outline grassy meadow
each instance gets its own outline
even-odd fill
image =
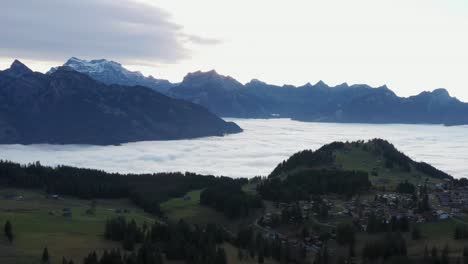
[[[44,247],[48,248],[53,262],[60,262],[63,256],[73,259],[76,263],[80,263],[83,257],[93,250],[101,251],[113,248],[120,247],[120,244],[105,240],[103,236],[105,223],[107,219],[121,215],[129,219],[134,219],[140,223],[146,222],[150,223],[155,220],[127,200],[96,200],[95,214],[87,214],[87,210],[91,208],[91,201],[67,197],[62,197],[58,199],[47,198],[44,193],[37,191],[29,191],[13,189],[0,189],[0,221],[2,228],[6,220],[10,220],[13,226],[14,240],[10,245],[2,235],[0,241],[0,263],[5,264],[25,264],[36,263],[40,258]],[[7,195],[23,196],[23,199],[6,199]],[[71,217],[63,216],[65,207],[71,210]],[[117,214],[115,209],[127,209],[128,213]]]

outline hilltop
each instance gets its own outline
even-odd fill
[[[412,182],[421,182],[425,180],[432,180],[452,179],[452,177],[446,173],[435,168],[429,164],[415,161],[397,149],[392,144],[385,140],[379,139],[375,139],[367,141],[345,142],[334,142],[323,146],[316,151],[306,150],[297,153],[281,163],[269,174],[269,178],[282,177],[304,170],[316,169],[329,170],[341,170],[362,171],[368,174],[372,182],[377,185],[394,185],[399,182],[405,180]]]

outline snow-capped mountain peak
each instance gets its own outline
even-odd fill
[[[106,84],[117,84],[131,86],[139,85],[148,87],[160,92],[164,93],[173,86],[168,80],[156,79],[152,76],[146,77],[139,71],[131,71],[122,66],[120,63],[110,60],[103,59],[87,60],[72,57],[62,66],[68,66],[74,70],[87,75],[94,79],[102,82]],[[49,70],[47,74],[52,74],[56,71],[58,67],[54,67]]]

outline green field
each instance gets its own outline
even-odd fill
[[[413,169],[411,172],[405,172],[397,168],[389,169],[385,167],[384,158],[373,154],[360,148],[354,147],[352,149],[336,151],[335,154],[335,163],[341,165],[344,169],[351,170],[359,170],[369,172],[369,178],[374,186],[384,186],[394,188],[397,184],[406,180],[416,185],[419,184],[423,184],[426,180],[430,183],[438,183],[440,180],[428,177],[424,174]],[[372,170],[377,172],[377,176],[371,175]]]
[[[119,244],[104,240],[103,236],[105,220],[121,215],[129,219],[134,219],[139,223],[155,221],[152,217],[133,205],[127,200],[98,200],[94,216],[85,213],[91,206],[91,201],[67,197],[60,199],[48,199],[44,193],[36,191],[28,191],[12,189],[0,189],[0,221],[2,228],[7,219],[12,222],[15,239],[11,246],[3,237],[0,241],[0,263],[4,264],[15,263],[37,263],[44,247],[48,247],[53,262],[59,262],[63,256],[74,259],[76,263],[80,263],[83,257],[92,250],[100,251],[112,248],[119,247]],[[20,200],[3,198],[10,194],[20,195],[24,198]],[[63,208],[69,208],[72,213],[71,217],[63,217]],[[129,209],[128,213],[116,214],[115,209]]]
[[[200,198],[201,190],[198,190],[189,192],[182,197],[171,199],[161,204],[161,208],[165,215],[168,217],[169,221],[178,221],[181,219],[193,224],[200,224],[215,223],[223,226],[234,233],[242,226],[250,225],[262,214],[262,210],[252,213],[247,217],[239,219],[229,219],[220,212],[218,212],[211,208],[200,205]],[[184,199],[184,197],[189,197],[189,199]]]

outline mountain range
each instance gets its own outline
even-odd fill
[[[171,98],[144,86],[109,85],[98,81],[67,66],[58,67],[48,74],[34,72],[16,59],[8,70],[0,71],[0,144],[20,144],[43,143],[68,144],[117,144],[126,142],[150,140],[166,140],[190,138],[206,136],[221,136],[228,133],[237,133],[243,131],[233,122],[226,122],[199,105],[182,100]]]
[[[431,92],[423,92],[417,95],[409,97],[399,97],[386,86],[374,88],[364,84],[352,85],[345,83],[332,87],[321,81],[315,84],[308,83],[302,86],[283,85],[283,86],[272,85],[255,79],[247,83],[243,84],[231,77],[221,75],[213,70],[206,72],[199,71],[187,74],[181,83],[175,84],[165,84],[164,88],[155,88],[149,85],[145,86],[161,91],[171,97],[186,100],[204,106],[216,115],[224,117],[257,118],[283,117],[302,121],[321,122],[395,123],[426,123],[452,125],[468,124],[468,104],[450,96],[446,89],[437,89]],[[128,76],[128,71],[119,64],[114,62],[103,60],[94,60],[90,62],[73,58],[64,64],[97,80],[107,83],[122,84],[120,76]],[[138,74],[139,78],[127,78],[124,85],[145,85],[140,79],[152,79]],[[88,64],[99,65],[99,71],[88,68]],[[114,64],[120,67],[107,66]]]

